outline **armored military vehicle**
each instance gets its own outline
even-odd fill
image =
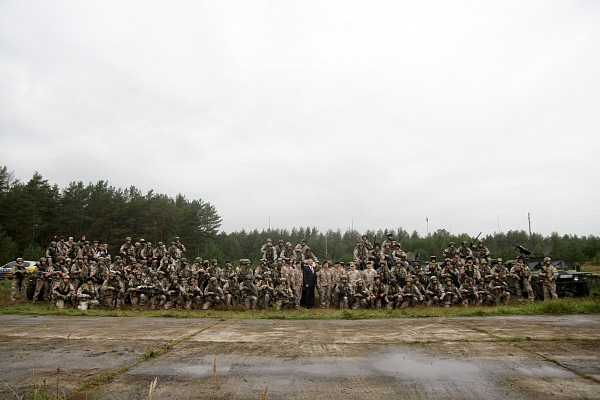
[[[574,264],[572,260],[564,259],[552,258],[552,264],[558,271],[559,275],[556,282],[557,293],[559,297],[573,296],[580,297],[589,295],[589,284],[592,279],[592,274],[580,271],[579,265]],[[552,250],[552,244],[547,245],[542,253],[533,253],[524,247],[508,241],[525,259],[525,262],[529,267],[532,273],[531,283],[534,294],[537,299],[543,299],[543,281],[539,274],[541,268],[544,264],[544,258],[549,257]],[[509,270],[516,264],[516,259],[514,260],[508,260],[504,263]],[[512,291],[515,287],[515,279],[510,276],[507,283]]]

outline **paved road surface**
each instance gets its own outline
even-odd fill
[[[296,321],[278,320],[240,320],[109,317],[75,317],[0,315],[0,329],[2,364],[0,398],[17,398],[45,385],[50,392],[70,393],[108,373],[114,372],[114,378],[77,394],[72,398],[125,399],[147,399],[150,383],[158,377],[154,399],[259,399],[267,388],[267,399],[399,399],[481,398],[499,399],[600,398],[600,316],[528,316],[366,320],[357,321],[337,320]]]

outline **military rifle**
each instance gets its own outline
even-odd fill
[[[530,251],[522,246],[520,245],[518,245],[509,240],[507,240],[511,245],[515,246],[515,249],[519,251],[520,254],[524,256],[528,256],[531,255],[531,251]]]
[[[470,243],[470,247],[472,248],[476,240],[478,239],[482,232],[480,232]]]
[[[82,294],[90,296],[91,301],[92,300],[96,300],[97,298],[97,294],[92,292],[88,290],[82,290]]]

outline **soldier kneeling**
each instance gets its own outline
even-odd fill
[[[99,296],[97,288],[94,286],[92,277],[87,277],[85,283],[78,288],[77,293],[77,297],[79,301],[79,305],[78,308],[82,310],[92,309],[96,306],[100,304],[98,300]]]
[[[64,308],[65,304],[72,304],[75,299],[76,292],[73,286],[69,281],[70,279],[69,275],[63,275],[62,280],[54,287],[53,292],[53,300],[57,308],[62,309]]]
[[[286,278],[280,278],[280,283],[275,289],[275,304],[278,311],[284,308],[295,308],[295,299],[293,295],[292,290],[287,286],[287,282]]]

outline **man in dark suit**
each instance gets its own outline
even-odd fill
[[[317,280],[317,277],[313,260],[309,258],[307,261],[308,263],[303,270],[303,298],[307,309],[314,308],[315,298],[315,288]]]

